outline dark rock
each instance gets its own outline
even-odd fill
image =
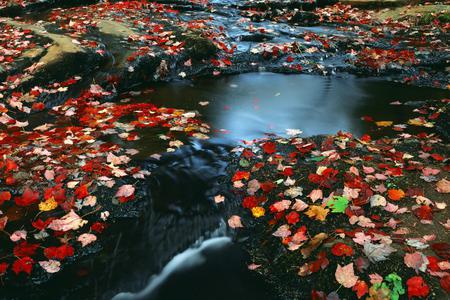
[[[316,14],[312,12],[304,11],[297,11],[292,17],[289,22],[295,24],[302,26],[311,26],[318,25],[319,23],[319,16]]]
[[[191,32],[186,34],[181,37],[184,39],[186,51],[187,55],[193,59],[198,61],[209,58],[215,55],[218,51],[215,45],[207,38],[203,37],[199,34]]]

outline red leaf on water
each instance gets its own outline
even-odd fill
[[[292,176],[294,174],[293,169],[293,168],[288,167],[284,169],[282,173],[284,176]]]
[[[0,219],[0,230],[3,230],[5,227],[7,223],[8,219],[8,218],[9,217],[5,216],[1,218]]]
[[[260,183],[260,187],[263,192],[268,193],[272,191],[276,186],[273,182],[270,181],[266,181],[268,182]]]
[[[440,284],[443,289],[448,293],[450,292],[450,275],[448,275],[440,279]]]
[[[91,225],[91,229],[96,232],[99,233],[103,232],[105,229],[107,225],[101,222],[95,222],[95,223]]]
[[[258,201],[257,201],[256,197],[252,196],[248,196],[244,198],[242,202],[242,206],[245,208],[249,208],[249,209],[254,207],[258,205]]]
[[[435,153],[434,153],[430,155],[432,156],[431,157],[437,161],[443,161],[444,159],[444,157],[439,154]]]
[[[268,154],[272,154],[276,152],[276,144],[273,142],[267,142],[262,145],[262,147],[264,152]]]

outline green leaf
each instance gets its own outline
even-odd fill
[[[395,273],[392,273],[385,277],[385,280],[390,283],[393,284],[392,292],[391,296],[391,300],[398,300],[400,296],[401,295],[405,294],[405,291],[403,287],[402,286],[402,278],[400,277]]]
[[[310,158],[310,161],[320,162],[321,161],[327,157],[325,156],[321,156],[317,157],[314,157]]]
[[[249,163],[246,159],[242,159],[239,161],[239,165],[244,168],[249,167],[250,164]]]
[[[342,196],[334,196],[333,198],[328,201],[326,206],[330,208],[332,213],[344,213],[349,203],[348,199]]]

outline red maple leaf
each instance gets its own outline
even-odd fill
[[[332,247],[331,252],[336,256],[352,256],[353,254],[353,249],[349,246],[341,242],[338,242]]]
[[[419,219],[424,220],[433,220],[432,209],[431,207],[426,205],[423,205],[421,206],[415,210],[414,209],[414,213]]]
[[[74,254],[74,249],[71,245],[64,244],[58,247],[49,247],[44,249],[44,255],[49,259],[57,259],[62,260],[66,258],[66,257],[73,256]]]
[[[285,218],[286,218],[288,224],[295,224],[299,222],[300,218],[299,214],[295,211],[292,211],[288,214],[287,214]]]
[[[26,241],[22,241],[22,242],[16,245],[13,250],[14,255],[18,257],[28,257],[33,256],[39,246],[39,244],[30,244]]]
[[[18,165],[14,161],[10,159],[6,159],[5,168],[5,173],[9,172],[10,171],[16,170],[18,169]]]
[[[247,179],[248,180],[250,176],[250,173],[246,171],[236,171],[236,172],[233,177],[232,179],[233,183],[234,181],[238,181],[243,179]]]
[[[24,258],[20,258],[13,263],[12,268],[12,269],[16,275],[17,275],[22,272],[27,273],[29,276],[31,273],[34,262],[32,258],[28,257],[22,257]]]
[[[4,263],[0,263],[0,276],[4,275],[5,274],[7,269],[9,265],[8,263],[2,262]]]
[[[450,275],[448,275],[440,279],[440,284],[443,289],[448,293],[450,292]]]
[[[87,185],[82,185],[75,190],[75,194],[77,198],[78,199],[82,199],[88,196],[89,194]]]
[[[429,293],[429,288],[427,284],[426,284],[421,276],[414,276],[407,280],[406,285],[407,283],[408,291],[408,298],[410,299],[413,297],[426,297]]]
[[[275,188],[275,184],[271,181],[267,181],[267,182],[260,183],[260,187],[263,192],[268,193],[274,189]]]
[[[0,193],[0,205],[2,205],[5,201],[9,201],[11,198],[11,193],[8,191],[3,191],[1,192]]]
[[[351,289],[357,293],[358,300],[359,299],[367,293],[368,293],[368,286],[365,281],[359,280],[355,285],[355,286]]]
[[[268,154],[272,154],[276,152],[276,144],[273,142],[267,142],[262,145],[262,147],[264,152]]]
[[[39,192],[36,191],[36,192],[31,189],[27,187],[26,187],[22,195],[22,196],[15,197],[15,201],[18,206],[22,206],[24,207],[29,206],[39,201]]]

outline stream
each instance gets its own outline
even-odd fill
[[[151,102],[159,106],[174,107],[197,111],[201,114],[203,120],[212,126],[212,137],[233,144],[238,141],[260,138],[269,133],[284,135],[287,129],[301,129],[304,136],[338,133],[339,129],[360,136],[369,130],[369,125],[360,118],[364,116],[370,116],[379,121],[390,120],[396,123],[406,122],[408,118],[407,113],[412,110],[406,105],[391,105],[390,103],[399,101],[403,104],[417,105],[417,101],[440,99],[450,96],[447,90],[413,86],[373,79],[358,78],[351,75],[343,77],[326,77],[310,75],[289,75],[270,73],[248,73],[217,78],[205,78],[192,81],[180,81],[167,84],[153,85],[143,91],[122,96],[126,101]],[[164,150],[163,144],[152,129],[140,133],[144,138],[127,145],[139,150],[142,158],[158,151]]]
[[[215,204],[214,196],[221,194],[227,199],[234,199],[228,186],[230,174],[226,172],[232,154],[230,150],[244,141],[262,138],[269,134],[285,136],[287,129],[301,130],[304,137],[347,131],[359,137],[368,132],[373,138],[385,135],[383,129],[374,128],[375,124],[363,121],[364,115],[373,118],[375,121],[393,121],[395,124],[406,124],[414,107],[425,101],[450,97],[450,90],[409,85],[397,82],[406,77],[395,72],[384,72],[383,78],[361,77],[346,72],[356,70],[347,63],[349,49],[335,46],[335,57],[331,50],[312,51],[323,44],[314,35],[324,35],[338,45],[341,38],[348,44],[359,36],[351,31],[338,31],[334,25],[306,27],[268,19],[242,22],[245,10],[238,7],[240,0],[214,0],[209,10],[190,8],[179,3],[180,12],[175,23],[210,19],[214,28],[226,28],[211,39],[234,43],[236,52],[229,55],[237,60],[228,69],[211,65],[210,59],[195,59],[194,55],[189,54],[180,58],[177,55],[162,56],[173,68],[166,77],[160,75],[157,67],[162,65],[158,58],[161,48],[151,54],[127,61],[140,45],[124,34],[87,31],[86,36],[99,45],[88,54],[96,58],[100,52],[101,62],[95,63],[80,83],[68,94],[47,103],[47,108],[60,104],[64,97],[77,95],[78,91],[94,83],[102,85],[110,75],[121,76],[120,85],[114,86],[119,98],[112,100],[123,103],[154,103],[157,107],[178,108],[197,113],[203,121],[211,126],[210,140],[196,140],[180,136],[180,140],[185,144],[174,152],[166,153],[167,142],[162,134],[168,130],[154,128],[137,129],[140,140],[126,141],[116,136],[105,137],[124,148],[138,149],[139,153],[134,156],[140,167],[151,173],[141,190],[145,203],[138,203],[140,211],[124,212],[125,217],[113,222],[105,245],[92,247],[92,253],[67,266],[55,279],[29,284],[29,290],[17,284],[0,297],[30,300],[29,291],[31,290],[33,299],[208,300],[245,299],[245,300],[277,299],[270,286],[248,268],[248,254],[242,249],[226,221],[239,203]],[[303,74],[281,74],[294,72],[286,67],[286,57],[264,57],[267,53],[256,47],[261,41],[281,45],[295,41],[304,48],[291,50],[296,62],[303,64]],[[37,125],[51,118],[46,110],[29,116],[30,125]],[[50,10],[30,13],[23,18],[34,23],[39,20],[48,20]],[[186,65],[189,55],[194,57],[194,67]],[[54,23],[47,28],[60,31]],[[85,36],[70,35],[82,41]],[[361,72],[369,77],[376,73]],[[142,33],[135,28],[130,32]],[[63,9],[55,11],[62,15]]]
[[[131,288],[125,284],[115,296],[115,300],[164,299],[179,299],[188,294],[194,299],[209,299],[213,293],[215,299],[275,299],[268,287],[246,269],[246,255],[228,237],[225,222],[220,215],[209,212],[212,197],[221,189],[216,185],[209,185],[218,176],[223,175],[227,153],[227,145],[236,145],[239,141],[262,137],[265,133],[285,134],[286,128],[297,128],[303,130],[305,136],[335,133],[341,129],[360,136],[369,130],[369,125],[360,119],[363,115],[371,116],[376,120],[391,120],[397,123],[406,122],[411,106],[426,99],[437,99],[450,96],[447,90],[415,87],[372,79],[361,79],[351,76],[338,78],[303,75],[284,75],[268,73],[250,73],[214,79],[201,79],[190,82],[186,81],[157,85],[133,93],[132,99],[124,94],[123,101],[149,101],[158,105],[198,111],[213,128],[212,141],[206,143],[192,142],[164,158],[153,174],[152,179],[160,183],[152,189],[155,203],[174,203],[174,207],[168,207],[171,215],[187,222],[178,222],[175,228],[168,228],[163,222],[156,227],[165,229],[166,236],[157,236],[158,240],[167,239],[173,243],[173,230],[181,230],[176,236],[188,235],[194,242],[185,251],[181,251],[164,266],[160,274],[151,276],[150,280],[140,277],[140,284],[133,283]],[[155,129],[141,132],[142,138],[130,145],[140,151],[141,158],[164,149],[162,144],[155,135]],[[143,249],[137,255],[157,260],[158,252],[150,253]],[[182,213],[186,207],[192,208],[203,202],[204,206],[186,216]],[[147,236],[154,236],[157,229],[153,228]],[[110,289],[104,298],[113,296]],[[391,105],[397,101],[407,105]],[[167,251],[160,247],[161,252]]]

